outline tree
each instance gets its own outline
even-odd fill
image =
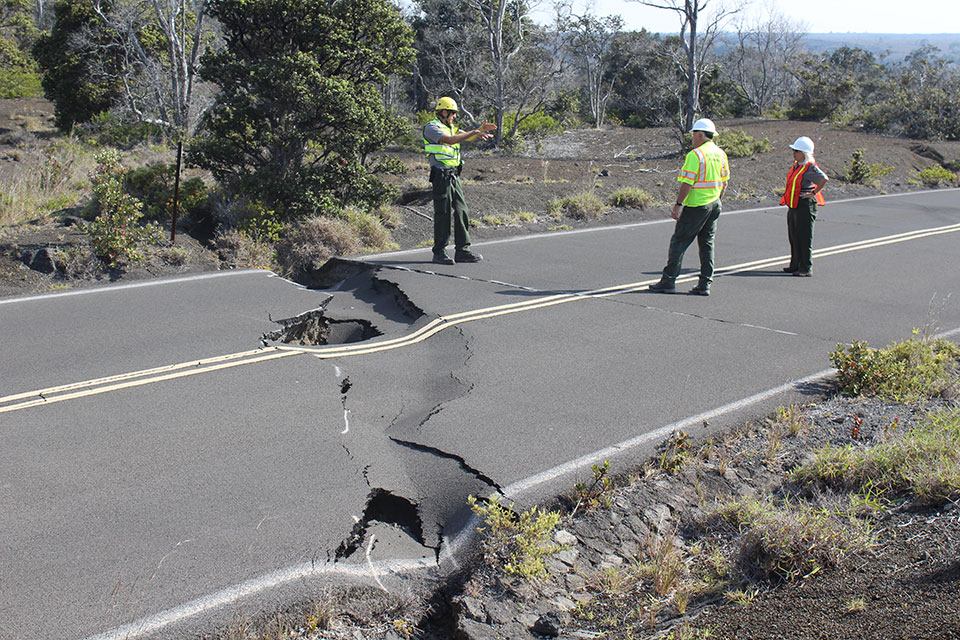
[[[619,70],[615,84],[611,107],[629,126],[643,127],[654,126],[665,126],[676,122],[679,114],[679,104],[682,100],[682,78],[674,61],[673,53],[678,47],[676,35],[665,38],[645,31],[635,32],[621,32],[614,41],[613,54],[611,65]]]
[[[40,87],[36,63],[30,53],[32,47],[39,34],[31,14],[31,6],[29,0],[0,0],[0,98],[11,98],[38,95]]]
[[[415,22],[420,52],[416,72],[423,89],[434,98],[447,94],[456,99],[467,122],[490,116],[498,127],[494,135],[494,144],[499,145],[515,135],[522,122],[532,114],[543,111],[561,67],[558,42],[530,20],[528,2],[520,0],[418,0],[420,15]]]
[[[220,87],[220,94],[203,118],[200,137],[190,150],[193,161],[210,171],[231,192],[261,203],[263,211],[287,218],[333,212],[346,204],[377,205],[391,193],[375,174],[397,169],[397,162],[371,156],[396,137],[405,125],[384,108],[379,89],[391,73],[405,72],[413,61],[412,32],[402,21],[395,6],[387,0],[215,0],[209,10],[223,28],[225,47],[203,57],[201,76]]]
[[[113,4],[106,4],[106,0],[94,0],[94,12],[113,37],[100,49],[119,52],[124,63],[115,71],[112,67],[100,69],[102,77],[108,78],[119,70],[120,101],[125,110],[137,121],[157,125],[179,141],[192,134],[201,110],[194,100],[199,59],[210,39],[206,37],[205,22],[208,0],[151,0],[145,3],[134,0],[111,0]],[[100,60],[109,59],[105,54]]]
[[[906,136],[912,138],[934,140],[960,140],[960,108],[956,98],[960,89],[960,72],[945,59],[939,56],[939,48],[927,45],[908,54],[902,62],[887,69],[887,78],[878,94],[880,98],[873,104],[864,105],[862,119],[865,129],[876,132]]]
[[[827,54],[801,56],[793,65],[799,85],[795,96],[787,110],[788,118],[805,120],[849,119],[854,114],[860,113],[862,106],[879,102],[882,93],[881,88],[885,72],[873,54],[862,49],[843,46]]]
[[[620,68],[613,65],[613,43],[623,27],[623,19],[619,16],[609,16],[601,19],[588,13],[582,16],[574,16],[571,25],[573,32],[571,48],[581,70],[592,118],[597,128],[603,127],[608,102],[611,96]]]
[[[460,0],[418,0],[419,14],[412,23],[416,33],[416,47],[418,54],[414,69],[416,90],[422,89],[419,100],[415,100],[421,108],[432,110],[436,99],[441,96],[449,96],[455,99],[467,121],[475,121],[474,106],[482,107],[474,96],[476,69],[480,64],[484,49],[483,34],[478,15],[471,4]]]
[[[740,6],[730,9],[721,6],[709,18],[706,10],[712,0],[629,0],[643,5],[675,12],[680,19],[679,43],[683,54],[682,59],[677,61],[682,67],[685,78],[685,99],[681,109],[681,119],[680,123],[682,131],[689,131],[699,110],[699,94],[701,82],[708,60],[708,54],[713,45],[721,25],[727,18],[740,11]]]
[[[791,61],[803,51],[803,39],[806,29],[801,23],[794,22],[775,11],[771,11],[764,17],[751,24],[741,21],[737,25],[737,46],[725,57],[727,69],[734,87],[739,96],[750,104],[755,115],[760,115],[769,108],[784,104],[792,94],[797,83],[790,69]]]
[[[115,36],[99,16],[93,0],[59,0],[54,6],[54,24],[50,33],[40,37],[34,47],[33,52],[42,71],[42,84],[46,97],[54,103],[55,121],[59,129],[68,130],[78,123],[87,122],[99,113],[109,110],[121,94],[120,71],[123,61],[119,51],[107,48]],[[99,70],[94,78],[94,69]]]
[[[526,101],[532,93],[528,90],[515,93],[516,83],[511,81],[525,76],[511,77],[516,74],[518,65],[515,61],[523,50],[532,25],[527,16],[529,8],[525,0],[470,0],[471,5],[479,16],[486,42],[485,58],[483,67],[486,72],[478,78],[481,92],[487,103],[492,107],[494,122],[497,126],[494,136],[496,146],[502,145],[504,116],[513,103]],[[511,134],[515,133],[519,124],[521,107],[519,105]]]

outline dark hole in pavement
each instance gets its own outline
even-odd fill
[[[264,334],[264,339],[298,345],[315,345],[342,344],[358,342],[382,335],[370,322],[363,320],[336,320],[325,317],[323,310],[315,310],[290,319],[279,320],[283,328]]]
[[[362,542],[367,528],[371,522],[379,522],[396,526],[420,544],[424,544],[423,536],[422,523],[415,504],[405,498],[395,495],[384,489],[373,489],[369,495],[367,504],[360,521],[356,523],[350,537],[342,542],[336,552],[336,558],[346,558],[350,556],[358,549]]]

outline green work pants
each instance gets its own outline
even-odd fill
[[[705,287],[711,284],[714,271],[714,238],[718,221],[721,211],[721,204],[719,199],[705,205],[696,207],[683,207],[670,241],[667,264],[660,279],[662,283],[672,285],[680,273],[684,254],[694,239],[698,240],[700,263],[699,285]]]
[[[797,207],[788,209],[787,220],[788,237],[791,249],[791,258],[789,266],[790,270],[808,273],[812,270],[812,249],[813,229],[817,211],[817,202],[812,198],[800,198]]]
[[[468,230],[469,224],[469,213],[464,197],[459,177],[452,172],[444,172],[433,170],[430,175],[433,186],[434,218],[434,236],[433,253],[438,254],[443,253],[449,240],[452,224],[456,251],[467,251],[471,243]]]

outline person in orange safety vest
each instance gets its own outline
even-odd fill
[[[799,277],[809,277],[812,273],[812,248],[813,228],[818,205],[824,205],[825,201],[821,192],[829,179],[817,165],[813,156],[814,144],[810,137],[800,136],[790,147],[793,151],[794,163],[788,174],[786,188],[780,204],[788,206],[787,222],[788,236],[791,249],[791,259],[789,264],[783,271]]]

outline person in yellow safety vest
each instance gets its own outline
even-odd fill
[[[650,291],[672,294],[676,292],[675,282],[680,272],[684,253],[694,239],[698,240],[700,263],[699,283],[689,291],[693,295],[709,296],[714,271],[714,238],[721,209],[721,200],[729,178],[729,167],[727,155],[712,141],[718,130],[710,119],[704,118],[696,121],[692,127],[693,149],[688,153],[678,176],[680,185],[676,202],[670,216],[677,221],[669,246],[667,264],[663,270],[660,281],[649,286]]]
[[[788,206],[787,222],[788,236],[791,249],[791,261],[782,271],[801,277],[810,277],[812,273],[812,246],[813,230],[818,205],[824,205],[825,201],[821,192],[829,179],[817,165],[813,156],[814,144],[810,137],[800,136],[790,147],[793,151],[794,164],[788,173],[786,188],[780,204]]]
[[[464,198],[459,176],[462,170],[462,162],[460,154],[460,143],[469,141],[484,140],[490,137],[490,131],[496,130],[496,125],[486,122],[477,129],[461,132],[454,122],[458,114],[458,105],[451,97],[440,97],[435,106],[436,118],[424,126],[422,134],[425,152],[428,156],[430,165],[430,181],[433,187],[434,225],[433,263],[449,265],[462,262],[479,262],[483,257],[470,251],[469,212]],[[455,248],[454,260],[445,252],[453,225]]]

